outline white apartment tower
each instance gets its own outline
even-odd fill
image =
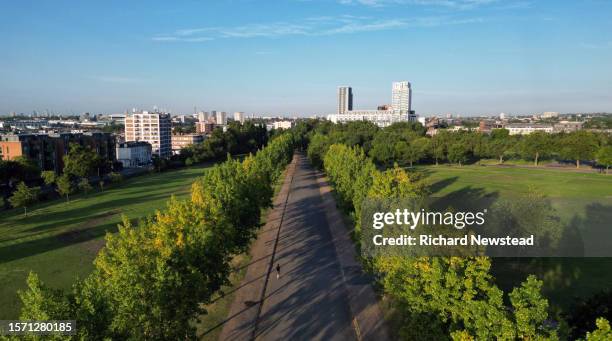
[[[204,122],[208,121],[209,115],[209,113],[207,112],[202,111],[198,113],[198,121],[200,122]]]
[[[234,120],[241,123],[244,123],[245,117],[244,112],[234,112]]]
[[[215,123],[218,125],[226,125],[227,123],[227,117],[226,112],[218,111],[217,113],[216,111]]]
[[[139,112],[135,111],[131,114],[126,116],[125,121],[125,138],[126,142],[131,141],[142,141],[147,142],[152,145],[152,152],[162,157],[171,157],[171,119],[170,114],[165,113],[142,111]]]
[[[353,111],[353,99],[352,88],[347,86],[338,87],[338,103],[337,114],[343,114],[349,111]]]
[[[409,82],[405,81],[399,82],[393,82],[392,87],[392,109],[395,114],[405,115],[409,115],[411,110],[411,86]]]

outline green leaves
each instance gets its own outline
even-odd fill
[[[24,207],[24,214],[27,215],[27,207],[37,202],[40,192],[40,187],[28,187],[24,182],[20,182],[17,186],[17,189],[9,199],[10,204],[15,208],[20,207]]]
[[[84,280],[76,283],[71,292],[53,291],[44,287],[34,275],[29,282],[29,289],[22,294],[24,316],[57,319],[66,316],[78,318],[79,328],[78,338],[90,340],[115,339],[143,339],[158,340],[195,339],[195,329],[192,322],[203,312],[202,305],[209,303],[212,295],[227,283],[230,271],[230,261],[234,255],[246,250],[259,225],[261,209],[270,204],[273,184],[291,159],[294,143],[292,133],[286,133],[278,136],[256,155],[247,157],[243,162],[229,160],[207,171],[202,178],[193,184],[191,198],[184,200],[171,199],[165,209],[157,212],[155,216],[135,224],[125,217],[116,234],[106,234],[106,246],[96,257],[94,272]],[[71,180],[65,175],[58,180],[58,188],[64,179]]]

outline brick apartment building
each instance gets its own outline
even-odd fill
[[[30,134],[10,134],[0,135],[0,159],[7,160],[12,160],[18,157],[23,156],[35,161],[41,170],[52,170],[58,173],[63,169],[63,156],[68,153],[70,144],[75,143],[85,146],[89,146],[103,158],[110,161],[116,161],[115,148],[115,138],[109,133],[90,132],[89,133]]]

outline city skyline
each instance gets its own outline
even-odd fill
[[[117,113],[133,108],[165,108],[174,113],[192,114],[193,109],[269,114],[326,115],[337,111],[337,98],[333,91],[342,83],[359,90],[353,104],[354,108],[375,108],[389,91],[385,85],[399,79],[409,79],[415,86],[412,107],[418,114],[457,113],[468,116],[504,112],[518,114],[549,111],[570,112],[612,111],[612,67],[612,25],[606,17],[612,8],[612,3],[601,1],[582,2],[466,0],[430,1],[392,0],[319,1],[263,2],[248,1],[169,4],[153,1],[145,8],[140,5],[111,2],[103,4],[61,2],[47,3],[5,3],[0,6],[0,28],[4,53],[0,57],[0,114],[50,111],[68,113]]]

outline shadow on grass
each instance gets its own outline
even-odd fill
[[[612,281],[612,274],[608,269],[612,268],[612,257],[596,257],[608,254],[612,243],[610,222],[612,221],[612,206],[598,203],[590,203],[586,208],[584,217],[576,214],[565,228],[561,243],[578,251],[582,251],[587,257],[543,258],[495,258],[493,262],[492,271],[500,287],[507,291],[519,285],[530,274],[534,274],[544,282],[543,292],[554,308],[568,309],[573,301],[581,300],[596,292],[609,288]]]
[[[0,248],[0,264],[31,256],[65,247],[99,238],[103,236],[108,232],[117,232],[117,223],[107,223],[90,229],[72,230],[55,235],[11,245]]]

